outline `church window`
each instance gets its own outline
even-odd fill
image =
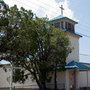
[[[60,28],[60,24],[61,23],[57,22],[55,24],[54,22],[54,26],[57,28]]]
[[[68,28],[68,24],[69,23],[65,22],[65,27],[66,31]]]
[[[62,24],[64,24],[62,20],[61,25],[62,30],[64,27],[64,25]]]
[[[70,23],[66,22],[65,23],[65,29],[71,32],[74,32],[74,25]]]
[[[71,25],[72,24],[68,23],[68,30],[72,30]]]
[[[74,31],[74,25],[72,25],[72,31]]]

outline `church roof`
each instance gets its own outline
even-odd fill
[[[67,19],[75,23],[75,24],[79,23],[67,17],[60,15],[58,16],[53,18],[49,21],[54,21],[63,19]]]
[[[48,21],[52,23],[53,21],[64,20],[68,20],[75,23],[76,24],[77,24],[79,23],[69,18],[62,15],[58,15],[60,16],[55,17]],[[63,31],[69,32],[77,36],[82,37],[82,36],[74,32],[67,31],[66,29]]]
[[[61,19],[65,16],[60,15],[58,16],[53,18],[49,21],[53,21],[59,19]]]
[[[90,70],[90,67],[87,66],[79,62],[73,61],[69,62],[66,66],[66,69],[76,69],[74,68],[81,70]]]

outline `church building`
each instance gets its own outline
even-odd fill
[[[79,40],[82,36],[76,33],[75,30],[75,25],[79,23],[67,17],[63,16],[63,9],[64,11],[62,4],[61,7],[61,15],[60,15],[56,17],[51,20],[50,19],[51,24],[55,26],[57,28],[66,32],[69,38],[71,44],[70,45],[71,48],[73,48],[72,51],[68,56],[66,62],[67,63],[65,67],[66,67],[66,71],[64,72],[58,72],[58,76],[57,74],[58,78],[57,80],[58,84],[58,88],[62,88],[62,89],[64,88],[66,90],[78,90],[79,88],[86,87],[90,87],[90,79],[88,82],[88,80],[90,76],[87,76],[90,74],[88,73],[90,69],[90,65],[87,66],[87,64],[81,63],[79,61]],[[83,78],[85,78],[85,83],[83,80],[82,82]]]
[[[61,15],[58,16],[50,20],[50,23],[56,27],[57,28],[64,31],[68,35],[70,42],[70,47],[73,48],[71,53],[68,56],[66,62],[66,67],[65,65],[66,71],[58,72],[57,75],[57,88],[60,90],[77,90],[81,88],[83,88],[90,87],[90,64],[84,63],[80,63],[79,60],[79,40],[82,36],[76,33],[75,30],[75,25],[79,23],[65,16],[63,16],[63,9],[64,11],[62,4],[61,6]],[[4,72],[2,65],[0,65],[0,90],[9,90],[11,84],[10,81],[10,74],[11,72],[9,65],[5,65],[8,67],[8,72]],[[23,84],[15,83],[11,86],[17,88],[19,88],[28,88],[29,89],[26,89],[27,90],[29,90],[30,87],[31,88],[38,88],[37,84],[35,83],[37,82],[33,82],[30,78]],[[54,87],[54,81],[52,77],[51,83],[47,83],[47,85],[48,87],[53,89]],[[19,89],[21,90],[25,90],[23,89]]]

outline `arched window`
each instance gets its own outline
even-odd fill
[[[54,25],[56,28],[60,28],[60,22],[55,22]]]
[[[61,28],[63,29],[64,28],[64,24],[62,20],[61,22]]]
[[[65,29],[71,32],[74,32],[74,25],[72,23],[66,22],[65,23]]]

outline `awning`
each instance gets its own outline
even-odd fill
[[[69,62],[68,64],[66,64],[65,68],[68,69],[76,69],[74,68],[81,70],[90,70],[90,67],[87,66],[82,64],[82,63],[74,61]]]

